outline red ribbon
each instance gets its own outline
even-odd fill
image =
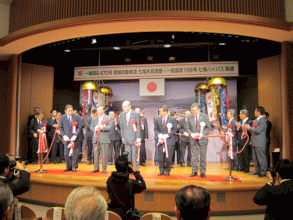
[[[255,129],[257,127],[257,123],[254,123],[253,126]]]
[[[137,162],[140,162],[140,152],[141,146],[141,142],[135,142],[135,146],[137,147]]]
[[[46,131],[47,123],[43,123],[43,127],[45,133]]]
[[[39,136],[39,140],[38,149],[37,153],[40,154],[44,152],[46,152],[47,147],[47,143],[46,136],[44,132],[45,131],[39,130],[38,129]]]
[[[135,119],[131,119],[131,121],[130,121],[132,125],[133,132],[136,132],[137,131],[136,124],[136,120]]]
[[[164,138],[160,138],[162,139],[159,139],[157,146],[162,145],[163,147],[163,152],[166,152],[166,158],[169,158],[168,152],[168,148],[166,139]]]
[[[75,121],[73,121],[72,124],[72,133],[75,134],[76,132],[76,126],[79,124]]]
[[[74,142],[70,142],[70,145],[69,143],[67,148],[70,148],[69,155],[70,158],[73,154]]]

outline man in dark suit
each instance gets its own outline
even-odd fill
[[[255,108],[255,115],[256,119],[252,126],[247,125],[249,124],[244,125],[251,133],[251,134],[252,156],[255,168],[255,171],[250,175],[259,175],[259,177],[263,177],[266,176],[267,172],[267,162],[265,150],[266,150],[266,135],[267,125],[266,121],[263,116],[265,110],[263,107],[259,106]]]
[[[267,123],[266,138],[266,152],[268,167],[270,167],[270,141],[271,143],[270,135],[272,127],[272,123],[269,120],[269,113],[267,112],[264,113],[264,118],[265,118]]]
[[[158,142],[158,138],[156,134],[157,133],[154,133],[155,147],[154,163],[155,166],[158,166],[158,148],[157,146]],[[158,112],[158,116],[154,117],[153,120],[154,125],[159,118],[160,118],[159,114],[159,110]]]
[[[32,121],[32,120],[36,120],[37,116],[37,114],[40,109],[39,107],[35,107],[34,110],[34,114],[29,116],[28,121],[28,127],[30,127],[30,125]]]
[[[241,120],[239,121],[241,122],[236,122],[237,129],[238,143],[238,150],[241,151],[242,151],[239,155],[239,166],[237,169],[238,171],[242,171],[246,173],[250,172],[249,171],[250,165],[249,151],[250,146],[250,133],[248,130],[247,133],[248,136],[244,137],[242,137],[243,127],[244,124],[248,124],[248,125],[252,126],[252,121],[248,118],[249,114],[247,110],[245,109],[241,109],[240,112],[239,116]],[[246,146],[243,145],[247,144],[246,145]],[[242,148],[245,147],[244,149]]]
[[[54,164],[57,164],[57,155],[59,150],[59,162],[65,161],[64,160],[64,145],[61,139],[61,133],[59,129],[59,124],[61,119],[62,113],[60,112],[59,111],[56,115],[56,117],[53,122],[49,122],[50,126],[50,129],[48,133],[48,137],[52,140],[54,139],[54,141],[52,147],[52,160]],[[54,134],[55,136],[55,138],[54,138]],[[56,133],[56,136],[55,134]]]
[[[100,153],[101,151],[102,161],[102,169],[103,173],[106,173],[108,161],[109,150],[109,146],[111,142],[110,139],[110,131],[113,126],[114,126],[114,122],[111,118],[111,117],[105,114],[105,110],[103,106],[99,106],[98,108],[97,106],[97,116],[93,118],[90,129],[94,134],[92,141],[93,142],[94,152],[94,170],[91,172],[99,172],[99,161]],[[98,143],[98,148],[97,146]]]
[[[75,144],[78,150],[78,163],[81,163],[82,161],[82,150],[84,138],[84,134],[85,122],[83,117],[81,117],[81,116],[77,110],[74,110],[73,113],[77,115],[79,118],[80,116],[81,124],[81,131],[78,135],[76,139]]]
[[[190,143],[190,139],[189,135],[187,131],[187,120],[188,116],[192,113],[189,111],[185,111],[184,115],[184,119],[179,120],[179,131],[181,135],[181,157],[180,162],[182,167],[186,167],[185,162],[185,155],[186,149],[188,150],[187,163],[191,163],[191,154]]]
[[[140,163],[137,159],[137,146],[141,144],[141,126],[139,122],[139,113],[136,112],[131,109],[131,106],[129,101],[124,101],[122,105],[123,111],[125,111],[120,114],[120,124],[122,141],[125,145],[125,151],[129,153],[128,157],[129,161],[133,164],[136,164],[135,170],[138,171]]]
[[[37,164],[38,160],[38,155],[39,139],[39,130],[44,130],[45,124],[47,125],[46,128],[45,135],[47,131],[48,133],[49,127],[48,123],[46,119],[44,119],[44,112],[40,110],[39,110],[37,114],[37,118],[36,120],[32,120],[29,130],[32,137],[32,156],[34,164]],[[44,164],[48,163],[45,160]],[[44,154],[46,153],[44,152],[43,152]]]
[[[292,182],[293,165],[292,161],[286,160],[288,159],[283,159],[277,163],[275,168],[276,176],[272,176],[271,172],[269,172],[270,181],[258,191],[254,197],[254,202],[259,205],[265,205],[267,206],[264,220],[270,220],[272,219],[277,220],[290,219],[292,212],[292,205],[291,201],[293,196],[293,180]],[[275,185],[276,180],[278,179],[279,185]]]
[[[179,135],[175,135],[175,143],[173,155],[172,159],[172,163],[174,166],[175,162],[175,153],[177,153],[177,164],[181,164],[180,160],[181,156],[180,143]],[[170,115],[175,118],[177,125],[177,129],[176,133],[179,133],[179,121],[177,119],[177,113],[175,112],[171,112]]]
[[[233,109],[229,109],[227,113],[227,117],[229,121],[228,124],[228,128],[230,124],[232,126],[231,131],[233,136],[232,137],[232,148],[233,158],[231,162],[232,162],[232,167],[231,167],[234,171],[238,170],[239,162],[239,156],[238,154],[234,155],[236,154],[234,153],[238,151],[237,142],[237,131],[236,122],[237,122],[235,118],[235,110]],[[230,168],[224,168],[227,170]],[[229,148],[229,146],[227,147]],[[228,150],[229,153],[229,149]]]
[[[55,122],[55,120],[57,112],[55,109],[53,109],[50,111],[51,117],[47,119],[48,123],[48,126],[49,124],[51,128]],[[50,136],[48,131],[48,133],[48,146],[51,146],[53,136],[52,138],[51,134]],[[52,152],[51,150],[49,157],[51,162],[52,160],[54,163],[52,156]]]
[[[194,102],[191,106],[191,113],[193,113],[188,116],[187,123],[187,131],[190,135],[191,153],[192,174],[190,176],[192,177],[197,176],[198,168],[198,164],[200,163],[200,168],[201,177],[204,178],[207,176],[205,175],[206,169],[206,156],[207,150],[208,138],[202,138],[202,136],[206,136],[210,133],[211,125],[207,114],[200,112],[200,104]],[[200,157],[200,162],[199,159],[199,155]]]
[[[91,110],[91,115],[86,118],[85,119],[86,134],[87,142],[87,158],[88,164],[89,166],[92,162],[93,158],[92,153],[93,145],[92,141],[94,133],[90,130],[91,125],[92,121],[93,118],[97,116],[97,110],[95,108]]]
[[[73,113],[73,106],[71,105],[66,105],[65,109],[65,113],[66,114],[62,115],[59,125],[59,128],[63,139],[65,143],[64,150],[66,164],[66,168],[63,172],[70,171],[77,172],[78,164],[78,149],[76,145],[75,146],[75,142],[80,132],[82,132],[81,129],[82,124],[81,117],[78,115]],[[72,144],[74,144],[74,148],[67,148],[73,146]]]
[[[147,118],[143,116],[141,112],[141,108],[140,107],[136,107],[138,108],[135,108],[135,111],[139,113],[139,122],[141,126],[141,140],[140,157],[140,165],[145,166],[146,166],[146,151],[145,144],[148,140],[148,124],[146,119]]]
[[[34,120],[36,120],[37,116],[37,114],[40,109],[39,107],[35,107],[34,110],[34,114],[29,116],[28,119],[28,153],[27,160],[31,162],[34,162],[32,157],[33,153],[32,154],[33,150],[33,144],[32,142],[33,138],[29,130],[32,122]]]
[[[108,160],[108,164],[111,165],[113,164],[113,150],[114,152],[114,161],[116,161],[116,160],[121,154],[120,149],[121,151],[121,143],[120,128],[120,123],[117,117],[116,116],[114,111],[110,111],[109,114],[109,115],[114,122],[114,124],[111,129],[110,132],[110,142],[111,140],[110,146]]]
[[[176,119],[171,116],[168,115],[168,110],[167,106],[161,106],[159,109],[160,114],[160,118],[155,122],[154,127],[155,134],[158,136],[158,143],[159,141],[158,150],[159,167],[160,173],[159,171],[159,176],[164,175],[165,171],[166,172],[166,176],[170,176],[170,171],[172,167],[172,158],[174,150],[175,142],[175,134],[177,130],[177,124]]]

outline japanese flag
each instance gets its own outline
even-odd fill
[[[165,94],[165,79],[140,79],[140,96],[164,96]]]

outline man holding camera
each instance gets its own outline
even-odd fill
[[[254,202],[259,205],[267,205],[266,213],[265,215],[265,219],[287,219],[291,217],[292,211],[292,205],[291,201],[293,194],[293,183],[292,179],[293,171],[293,162],[286,159],[283,159],[277,163],[275,169],[270,169],[269,175],[270,181],[258,191],[254,197]],[[278,179],[279,185],[275,185],[276,180]]]
[[[111,176],[107,179],[107,191],[109,195],[110,202],[108,205],[108,210],[112,211],[116,213],[121,216],[123,220],[128,219],[136,213],[134,207],[134,195],[141,192],[146,189],[146,185],[144,180],[139,171],[134,172],[128,161],[128,152],[124,152],[123,155],[118,157],[115,161],[115,166],[117,171],[113,171]],[[130,179],[128,174],[133,174],[135,177],[135,179]]]
[[[9,158],[9,157],[4,154],[0,154],[0,174],[1,172],[0,178],[0,182],[5,183],[11,188],[14,197],[22,194],[26,192],[30,189],[30,173],[24,170],[24,164],[20,163],[17,161],[10,159]]]

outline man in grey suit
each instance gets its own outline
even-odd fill
[[[72,143],[75,143],[77,137],[81,131],[81,126],[82,119],[79,115],[75,114],[73,114],[73,106],[71,105],[66,105],[65,110],[66,114],[62,115],[60,120],[59,127],[62,137],[65,142],[64,149],[65,147],[64,154],[65,154],[66,168],[65,172],[67,171],[71,171],[76,172],[76,170],[78,166],[78,146],[74,145],[74,147],[72,150],[72,155],[69,155],[71,150],[71,149],[67,147]],[[76,127],[74,124],[76,124],[77,123]]]
[[[110,133],[110,140],[111,140],[109,153],[108,160],[108,164],[111,165],[113,164],[113,149],[114,151],[114,160],[115,162],[119,155],[120,157],[121,151],[120,153],[121,147],[121,139],[119,131],[120,131],[120,123],[117,117],[116,116],[114,111],[110,111],[109,114],[109,115],[114,122],[114,126],[111,128]]]
[[[157,137],[156,133],[154,133],[155,147],[154,163],[155,166],[158,166],[158,149],[157,145],[158,141],[158,137]],[[154,125],[159,118],[160,118],[159,114],[159,110],[158,112],[158,116],[154,117],[153,120]]]
[[[172,160],[175,144],[175,134],[177,130],[177,123],[176,119],[171,116],[168,115],[168,107],[166,106],[161,106],[159,109],[160,114],[159,112],[160,117],[155,121],[154,127],[155,135],[157,135],[159,144],[160,145],[156,146],[158,149],[159,171],[160,169],[159,176],[165,175],[168,176],[170,175],[170,171],[172,167]]]
[[[105,115],[105,110],[103,106],[99,106],[98,108],[97,106],[97,113],[98,115],[92,119],[91,127],[90,128],[91,130],[94,134],[92,141],[94,149],[94,169],[91,173],[99,172],[99,160],[100,152],[102,152],[102,169],[103,173],[106,173],[108,159],[110,140],[110,131],[113,126],[114,123],[110,116]],[[99,135],[98,138],[98,143],[97,142],[97,135]],[[95,146],[98,144],[98,148]]]
[[[140,145],[141,143],[141,126],[139,122],[139,113],[135,112],[136,111],[131,110],[131,105],[129,101],[124,101],[122,105],[123,111],[125,111],[120,114],[120,124],[122,141],[125,145],[125,151],[129,153],[128,157],[129,161],[133,164],[137,164],[135,170],[138,171],[140,163],[137,159],[137,146],[135,145]]]
[[[146,166],[146,151],[145,144],[148,140],[148,124],[146,119],[147,118],[143,116],[141,112],[141,108],[140,107],[136,107],[135,110],[137,112],[140,114],[139,118],[141,126],[141,141],[140,158],[140,165],[145,166]]]
[[[97,111],[94,107],[91,112],[91,115],[86,118],[85,119],[86,134],[87,142],[87,156],[88,164],[89,166],[92,162],[93,157],[92,154],[93,145],[92,141],[94,133],[93,133],[90,128],[91,127],[92,119],[97,116]]]
[[[207,114],[200,112],[200,104],[194,102],[191,106],[191,113],[193,113],[188,116],[187,123],[187,131],[190,135],[191,153],[192,174],[190,176],[192,177],[197,176],[198,166],[199,160],[198,156],[200,156],[200,169],[201,177],[204,178],[207,176],[205,175],[206,169],[206,156],[207,150],[208,138],[202,138],[202,136],[206,136],[210,133],[211,125]]]
[[[251,126],[247,124],[244,125],[251,133],[252,157],[254,163],[255,169],[255,171],[250,175],[259,175],[259,177],[263,177],[267,175],[267,169],[266,148],[266,137],[267,123],[263,115],[265,113],[265,109],[263,107],[259,106],[255,108],[255,115],[256,119],[252,126]]]
[[[191,158],[190,157],[191,153],[190,146],[190,139],[189,135],[187,131],[187,120],[188,116],[192,113],[189,111],[185,111],[183,119],[179,120],[179,131],[181,135],[181,157],[180,162],[182,167],[186,167],[185,162],[185,156],[186,148],[188,151],[187,162],[191,163],[190,162]]]

